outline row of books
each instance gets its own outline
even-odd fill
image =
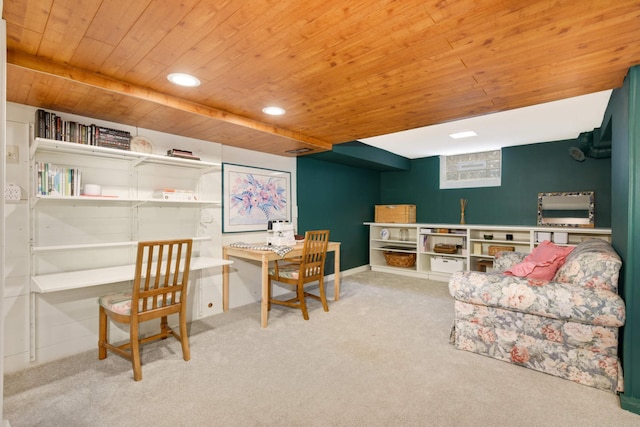
[[[39,109],[36,112],[35,123],[35,136],[43,138],[97,146],[129,150],[130,146],[131,135],[128,131],[113,129],[93,124],[86,125],[73,121],[62,120],[62,118],[54,113]]]
[[[61,196],[79,196],[81,193],[81,178],[82,174],[79,168],[72,168],[41,162],[35,162],[35,169],[36,196],[50,196],[54,195]]]
[[[171,157],[186,158],[184,159],[200,160],[200,157],[197,156],[192,153],[194,152],[174,148],[167,151],[167,156]]]

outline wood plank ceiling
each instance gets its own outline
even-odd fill
[[[161,131],[279,155],[294,155],[286,151],[309,147],[314,152],[330,150],[333,144],[576,96],[621,86],[629,67],[640,63],[640,0],[531,1],[527,0],[288,0],[205,1],[200,0],[5,0],[3,16],[7,23],[7,97],[9,101]],[[189,72],[203,81],[199,88],[179,88],[166,81],[170,72]],[[288,110],[285,116],[269,117],[260,112],[265,105],[278,105]]]

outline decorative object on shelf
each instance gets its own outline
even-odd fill
[[[414,266],[416,261],[416,253],[407,253],[386,251],[385,250],[384,255],[386,261],[389,266],[398,267],[409,268]]]
[[[388,240],[390,236],[390,233],[388,229],[384,228],[380,230],[380,238],[383,240]]]
[[[403,241],[408,241],[409,239],[409,231],[407,228],[404,228],[400,229],[400,240]]]
[[[465,217],[465,209],[467,205],[467,200],[465,199],[460,199],[461,216],[460,223],[461,224],[466,224]]]
[[[493,266],[493,261],[489,260],[481,260],[477,262],[478,271],[483,272],[488,272]]]
[[[136,136],[131,139],[130,144],[130,151],[133,151],[147,154],[151,154],[153,150],[153,146],[151,142],[148,138],[141,136]]]
[[[483,236],[485,240],[492,240],[493,238],[493,234],[484,234]]]
[[[515,251],[515,247],[513,246],[490,245],[488,248],[488,254],[491,256],[495,256],[496,253],[503,251]]]
[[[83,186],[83,190],[82,195],[93,196],[101,196],[102,194],[102,190],[100,185],[94,184],[86,184]]]
[[[513,241],[513,234],[506,234],[506,240],[509,241]]]
[[[449,233],[449,229],[447,228],[437,228],[436,231],[436,233],[444,234],[448,234]]]
[[[434,252],[438,253],[451,254],[456,254],[457,252],[457,246],[453,244],[447,244],[439,243],[434,246]]]
[[[4,193],[5,200],[9,200],[14,201],[21,200],[21,188],[17,184],[11,183],[7,183]]]
[[[290,200],[291,188],[291,173],[287,172],[239,165],[228,163],[222,163],[223,224],[223,233],[255,231],[263,231],[267,230],[268,221],[274,221],[278,220],[291,222],[291,204]]]

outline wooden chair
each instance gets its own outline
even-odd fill
[[[132,361],[134,378],[137,382],[142,379],[140,355],[140,344],[166,338],[171,334],[181,342],[184,361],[188,361],[190,357],[186,320],[187,314],[186,298],[192,249],[192,239],[138,242],[137,255],[133,288],[131,292],[106,295],[99,298],[99,360],[106,359],[108,349]],[[127,343],[117,346],[109,344],[107,327],[109,319],[122,324],[129,324],[130,339]],[[138,335],[140,323],[160,318],[160,333],[142,338]],[[179,317],[179,333],[170,328],[167,321],[168,316],[176,313]]]
[[[309,297],[320,300],[325,312],[329,311],[324,288],[324,268],[329,237],[329,230],[306,231],[302,257],[293,263],[285,263],[281,261],[275,261],[274,267],[269,269],[268,291],[269,291],[268,307],[270,311],[272,303],[301,309],[305,320],[309,320],[305,297]],[[296,287],[296,296],[288,300],[280,300],[272,298],[272,280]],[[304,285],[315,281],[319,281],[319,296],[304,291]]]

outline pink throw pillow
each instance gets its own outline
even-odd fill
[[[520,263],[515,265],[503,274],[545,280],[552,280],[558,270],[564,263],[568,254],[575,248],[571,246],[558,246],[548,241],[543,241]]]

